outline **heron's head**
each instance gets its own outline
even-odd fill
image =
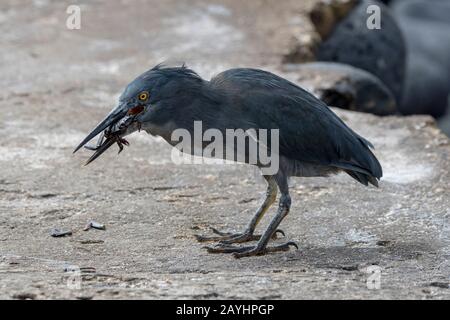
[[[104,132],[107,139],[104,145],[109,144],[108,146],[101,149],[102,154],[112,143],[107,138],[117,136],[122,137],[139,129],[143,124],[148,126],[153,123],[157,124],[166,121],[174,116],[174,108],[180,105],[180,101],[188,99],[192,96],[192,91],[190,90],[193,86],[201,84],[203,80],[193,71],[184,66],[180,67],[166,67],[159,65],[144,73],[128,84],[126,88],[120,97],[117,107],[110,112],[75,149],[74,153],[99,134]]]

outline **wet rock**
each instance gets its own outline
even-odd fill
[[[397,102],[401,100],[405,75],[406,47],[402,34],[396,22],[392,16],[389,9],[380,2],[375,0],[362,0],[340,21],[333,27],[333,31],[319,45],[316,52],[316,59],[322,61],[333,61],[348,64],[367,71],[378,77],[392,92]],[[378,5],[381,10],[381,29],[376,29],[372,30],[367,28],[367,20],[369,16],[366,10],[369,5]]]
[[[382,115],[388,115],[395,114],[397,111],[395,99],[389,89],[375,76],[363,70],[345,64],[325,62],[317,62],[284,66],[284,71],[295,73],[294,77],[299,85],[310,91],[317,97],[329,105],[345,109]]]

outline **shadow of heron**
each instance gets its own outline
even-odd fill
[[[300,264],[305,267],[314,268],[339,269],[348,271],[357,270],[364,266],[385,264],[392,262],[397,262],[413,260],[418,260],[422,255],[429,254],[434,254],[437,252],[428,243],[395,243],[387,242],[372,247],[346,246],[320,247],[304,247],[290,253],[286,259],[286,267],[292,266],[296,264]]]

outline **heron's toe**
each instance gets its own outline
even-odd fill
[[[229,253],[244,252],[250,250],[254,248],[254,246],[241,247],[229,245],[227,244],[218,244],[215,246],[206,246],[202,248],[206,249],[209,253]]]
[[[294,242],[291,241],[280,245],[267,247],[261,247],[263,248],[256,247],[252,248],[252,249],[241,252],[236,252],[232,255],[236,258],[248,257],[253,256],[263,255],[268,253],[285,251],[289,251],[291,246],[295,247],[298,251],[298,245]]]
[[[278,238],[278,233],[282,235],[284,238],[285,236],[285,232],[283,231],[284,230],[278,229],[273,233],[272,238],[273,239],[278,239],[279,237]]]

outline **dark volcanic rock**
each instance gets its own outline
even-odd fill
[[[425,54],[417,52],[411,52],[408,60],[407,75],[405,85],[404,96],[399,107],[400,112],[405,115],[416,114],[429,114],[437,118],[443,116],[446,111],[449,91],[447,85],[449,78],[447,74],[440,65],[431,60]]]
[[[395,99],[387,87],[375,76],[363,70],[345,64],[326,62],[316,62],[303,64],[285,66],[285,71],[289,72],[293,72],[297,83],[309,91],[329,105],[341,108],[380,115],[388,115],[395,114],[397,111]]]
[[[388,8],[378,1],[372,0],[363,0],[343,19],[335,25],[333,32],[318,46],[316,56],[317,60],[339,62],[351,65],[370,72],[378,77],[391,91],[395,95],[396,101],[400,101],[402,93],[405,74],[405,68],[406,52],[405,43],[401,32],[397,24],[391,14]],[[366,24],[369,15],[366,11],[368,6],[375,4],[381,8],[381,29],[368,29]]]
[[[450,1],[436,0],[432,1],[414,0],[407,1],[395,1],[392,5],[393,14],[404,33],[408,50],[408,55],[404,96],[401,105],[401,112],[405,114],[411,114],[424,113],[439,117],[444,114],[447,106],[447,99],[450,89]]]
[[[426,54],[429,59],[443,66],[449,75],[450,73],[450,1],[446,0],[415,0],[401,1],[397,0],[392,5],[392,12],[404,35],[409,52]]]

